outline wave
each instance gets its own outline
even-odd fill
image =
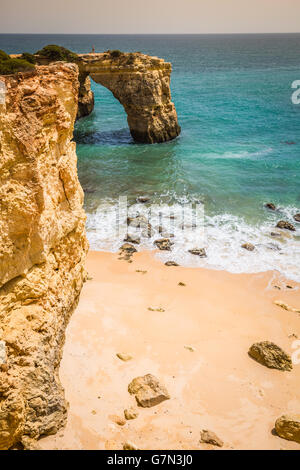
[[[142,215],[148,219],[152,227],[152,232],[150,238],[139,228],[130,228],[129,233],[133,236],[140,236],[140,244],[136,246],[139,251],[144,249],[151,250],[155,249],[154,241],[158,238],[171,236],[173,244],[171,252],[160,252],[156,255],[164,262],[170,260],[176,261],[180,265],[191,267],[203,267],[224,270],[234,273],[251,273],[277,270],[289,279],[300,282],[300,272],[299,268],[300,254],[300,224],[293,221],[293,216],[298,210],[294,207],[284,207],[273,213],[269,213],[267,219],[261,224],[250,224],[242,218],[229,213],[214,215],[206,215],[201,204],[194,205],[186,198],[179,198],[172,204],[156,204],[149,206],[142,204],[134,204],[127,210],[126,204],[120,205],[118,201],[107,199],[93,212],[87,214],[87,233],[91,248],[95,250],[117,252],[124,240],[127,228],[126,218]],[[276,222],[281,218],[291,221],[297,229],[294,233],[275,228]],[[205,248],[208,258],[200,258],[189,253],[188,250],[194,248]],[[245,243],[251,243],[256,247],[251,253],[240,246]]]

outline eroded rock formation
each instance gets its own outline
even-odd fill
[[[94,107],[94,94],[91,89],[91,85],[90,78],[87,74],[83,73],[79,75],[79,83],[78,104],[77,119],[87,116],[93,111]]]
[[[92,54],[80,55],[79,67],[82,72],[89,74],[92,79],[110,90],[123,106],[127,114],[129,128],[134,141],[145,143],[158,143],[172,140],[180,134],[180,128],[175,107],[171,100],[170,85],[171,64],[166,62],[162,59],[138,53],[120,53],[116,55],[107,52],[100,54]]]
[[[59,63],[55,65],[38,67],[33,72],[0,78],[7,86],[5,103],[0,106],[0,338],[4,350],[0,367],[0,449],[9,448],[22,440],[56,432],[66,421],[66,404],[58,373],[66,325],[77,302],[85,276],[84,264],[87,247],[84,225],[83,192],[77,178],[75,143],[71,141],[77,109],[78,87],[78,70],[76,65]]]

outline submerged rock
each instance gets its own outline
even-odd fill
[[[280,348],[280,347],[273,343],[268,341],[263,341],[265,342],[256,343],[251,346],[248,352],[249,356],[251,357],[261,364],[267,367],[284,371],[289,371],[293,369],[291,357]]]
[[[281,220],[281,221],[278,222],[276,226],[277,227],[281,229],[285,229],[288,230],[293,231],[297,230],[295,228],[290,222]]]
[[[276,208],[275,204],[271,203],[266,203],[265,206],[267,209],[274,211],[276,210]]]
[[[123,240],[126,242],[136,244],[140,244],[140,238],[136,236],[130,235],[128,234],[126,238]]]
[[[154,243],[157,247],[159,250],[166,251],[171,251],[171,248],[173,244],[170,240],[171,239],[166,238],[162,238],[162,239],[155,240]]]
[[[253,251],[255,250],[255,246],[253,244],[249,243],[244,243],[246,244],[241,245],[242,248],[247,250],[249,251]]]
[[[300,213],[296,214],[293,216],[293,217],[296,222],[300,222]]]
[[[128,387],[128,392],[135,396],[137,403],[142,407],[151,407],[157,405],[162,402],[166,400],[170,399],[170,395],[165,387],[156,377],[151,374],[147,374],[147,375],[135,378],[131,382]]]
[[[277,435],[287,440],[294,441],[300,444],[300,414],[288,414],[282,416],[276,420],[275,424],[275,428]]]
[[[191,253],[192,254],[200,257],[203,258],[207,257],[206,251],[205,248],[200,248],[202,249],[192,249],[188,250],[190,254]]]
[[[149,201],[150,201],[150,197],[144,196],[140,196],[138,197],[137,197],[136,201],[139,203],[145,203]]]
[[[215,446],[222,447],[224,444],[222,440],[213,432],[208,430],[202,430],[200,433],[201,439],[200,437],[200,442],[210,444]]]

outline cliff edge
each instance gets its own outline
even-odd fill
[[[79,86],[77,65],[58,63],[53,65],[36,67],[32,72],[0,77],[6,88],[0,109],[0,339],[0,449],[6,449],[26,440],[55,432],[65,423],[67,407],[58,373],[66,327],[70,316],[77,303],[85,276],[84,264],[88,246],[85,233],[85,215],[83,209],[83,194],[77,175],[75,144],[72,140],[74,122],[76,117]]]

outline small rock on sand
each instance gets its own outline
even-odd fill
[[[224,444],[222,440],[213,432],[208,430],[202,430],[200,433],[201,439],[200,437],[200,442],[210,444],[215,446],[222,447]]]
[[[164,264],[167,266],[179,266],[179,264],[178,264],[174,261],[168,261]]]
[[[124,415],[126,419],[126,420],[130,420],[135,419],[137,418],[139,413],[138,412],[138,411],[133,408],[128,408],[130,409],[125,409],[124,411]]]
[[[165,312],[165,310],[161,307],[148,307],[149,312],[150,311],[152,311],[155,312],[153,311],[160,312]]]
[[[124,426],[126,424],[126,420],[123,418],[117,415],[112,415],[114,416],[110,416],[111,420],[115,423],[120,426]]]
[[[190,251],[188,252],[192,254],[200,257],[203,258],[207,257],[206,251],[205,248],[197,249],[196,248],[194,249],[187,250]]]
[[[125,362],[131,360],[133,358],[130,354],[124,353],[117,353],[116,356],[121,360]]]
[[[179,281],[178,286],[186,286],[186,284],[182,282],[180,282]]]
[[[295,228],[290,222],[281,220],[281,221],[278,222],[276,226],[277,228],[284,229],[292,231],[293,231],[297,230]]]
[[[170,399],[170,395],[165,387],[156,377],[151,374],[147,374],[147,375],[139,377],[134,378],[131,382],[128,387],[128,392],[134,395],[139,406],[144,407],[151,407],[157,405],[162,402],[166,400]]]
[[[278,435],[283,438],[287,440],[294,441],[300,444],[300,414],[288,414],[282,416],[276,420],[275,429]]]
[[[120,251],[126,252],[128,253],[132,253],[137,252],[136,248],[131,244],[129,243],[125,243],[120,247]]]
[[[249,356],[251,357],[261,364],[267,367],[284,371],[289,371],[293,369],[291,357],[280,348],[280,347],[273,343],[268,341],[263,341],[265,342],[256,343],[251,346],[248,352]]]
[[[254,251],[255,247],[253,244],[249,243],[244,243],[246,244],[241,245],[242,248],[247,250],[250,251]]]
[[[135,444],[130,441],[126,441],[123,445],[123,450],[138,450],[138,448]]]
[[[186,345],[183,347],[191,352],[195,352],[195,348],[191,347],[193,346]]]

